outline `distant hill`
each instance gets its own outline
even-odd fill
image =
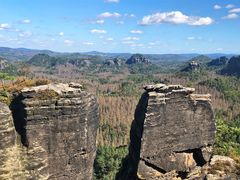
[[[16,48],[0,47],[0,56],[4,58],[9,61],[24,61],[29,59],[35,55],[41,53],[51,55],[55,55],[59,53],[57,53],[52,51],[46,50],[38,50],[32,49],[20,48]]]
[[[236,76],[240,77],[240,56],[233,56],[228,62],[226,66],[219,72],[224,75],[229,75]]]
[[[192,58],[186,63],[188,64],[184,66],[181,70],[181,72],[190,72],[197,71],[201,69],[206,66],[206,63],[209,63],[211,60],[212,59],[205,55],[199,55],[197,56]]]
[[[221,57],[214,59],[206,64],[208,65],[206,66],[213,67],[218,67],[225,66],[227,64],[229,59],[225,56],[221,56]]]

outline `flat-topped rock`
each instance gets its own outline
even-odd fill
[[[96,140],[97,130],[99,123],[98,104],[95,96],[83,90],[81,85],[76,83],[62,84],[50,84],[28,88],[24,88],[14,100],[12,106],[15,121],[16,131],[20,134],[22,143],[27,149],[27,154],[24,155],[28,158],[26,173],[27,171],[31,179],[42,179],[42,178],[59,180],[64,179],[68,180],[77,179],[93,179],[93,167],[96,151]]]
[[[153,85],[148,85],[143,88],[148,92],[166,93],[183,93],[190,94],[194,92],[195,90],[194,88],[190,88],[184,87],[181,85],[170,85],[160,84],[157,84]]]
[[[132,124],[131,131],[131,141],[129,149],[129,157],[128,164],[132,165],[127,169],[131,169],[135,178],[146,179],[172,179],[189,175],[199,167],[202,167],[209,163],[212,153],[212,147],[214,143],[215,132],[216,130],[213,109],[211,103],[211,96],[208,94],[194,94],[195,89],[183,87],[182,85],[174,85],[157,84],[153,85],[149,85],[144,88],[146,91],[142,96],[137,106],[135,113],[135,118]],[[129,177],[124,177],[129,179]]]
[[[67,84],[59,83],[61,84],[50,84],[33,87],[27,88],[22,89],[21,92],[24,96],[25,95],[32,93],[37,93],[41,91],[45,91],[47,90],[56,92],[58,95],[62,95],[62,94],[70,92],[74,93],[78,93],[81,92],[82,86],[81,84],[73,83],[74,82]]]

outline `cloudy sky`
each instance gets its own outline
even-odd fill
[[[30,0],[2,0],[0,4],[0,46],[13,47],[21,47],[37,49],[47,49],[65,52],[83,52],[87,51],[120,52],[161,53],[240,53],[240,4],[239,0],[151,0]]]

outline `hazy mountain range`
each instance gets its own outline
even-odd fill
[[[69,53],[57,52],[49,50],[27,49],[29,48],[18,48],[0,47],[0,57],[10,61],[23,61],[28,60],[35,55],[40,53],[43,54],[47,54],[51,56],[70,56],[83,57],[87,55],[88,56],[99,56],[109,58],[113,57],[128,58],[133,54],[129,53],[107,53],[95,51],[87,52],[81,52]],[[199,55],[201,54],[193,53],[194,54],[188,53],[190,54],[143,54],[152,61],[186,61]],[[223,56],[230,57],[235,55],[237,54],[229,54],[215,53],[213,54],[203,54],[211,58],[217,58]]]

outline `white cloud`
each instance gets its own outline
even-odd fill
[[[240,8],[237,8],[229,10],[229,13],[239,13],[240,12]]]
[[[195,40],[195,37],[187,37],[188,40]]]
[[[90,42],[83,42],[84,45],[89,45],[87,46],[93,45],[96,43]]]
[[[121,17],[121,14],[120,14],[116,12],[111,13],[109,12],[105,12],[97,16],[100,18],[117,18]]]
[[[68,47],[69,46],[73,45],[74,41],[70,40],[64,40],[64,45],[65,43]]]
[[[21,23],[26,24],[31,24],[33,22],[29,19],[25,19],[21,21]]]
[[[216,51],[223,51],[223,48],[217,48]]]
[[[127,13],[123,15],[126,17],[132,18],[136,17],[135,14],[132,13],[130,14]]]
[[[60,36],[64,36],[64,32],[60,32],[59,34]]]
[[[213,6],[213,8],[217,10],[223,8],[221,6],[216,4],[216,5]]]
[[[119,0],[105,0],[105,2],[110,3],[117,3],[121,1]]]
[[[93,28],[90,32],[94,34],[106,34],[108,32],[106,30],[94,29]]]
[[[231,4],[229,4],[225,6],[225,8],[230,9],[235,7],[235,5]]]
[[[108,38],[105,40],[109,41],[113,41],[115,39],[111,38]]]
[[[124,40],[122,41],[136,41],[140,39],[137,37],[127,37],[122,39]]]
[[[6,23],[2,23],[1,25],[0,23],[0,30],[7,29],[11,28],[10,27],[10,25]]]
[[[202,17],[192,16],[188,16],[179,11],[171,11],[173,12],[169,12],[157,13],[143,17],[139,24],[144,25],[160,24],[164,23],[179,24],[185,24],[193,26],[197,26],[208,25],[212,24],[214,21],[212,18],[208,17]]]
[[[100,20],[97,20],[93,23],[98,24],[104,24],[106,22],[102,19],[98,19]]]
[[[234,19],[239,18],[239,15],[235,13],[230,13],[232,14],[228,14],[228,15],[223,17],[222,19]]]
[[[191,36],[187,37],[187,40],[202,40],[202,37],[198,37]]]
[[[130,45],[131,44],[135,44],[135,42],[133,41],[123,41],[122,44],[126,44]]]
[[[133,34],[142,34],[144,32],[140,30],[131,30],[130,32]]]
[[[151,46],[153,46],[157,44],[156,42],[149,42],[148,44]]]
[[[23,37],[31,37],[32,36],[32,32],[30,31],[24,31],[18,34],[20,35],[18,36]]]

